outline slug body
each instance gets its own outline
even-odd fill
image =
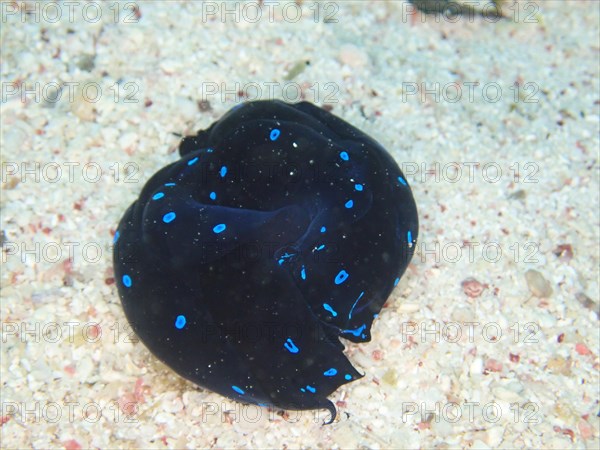
[[[362,377],[345,356],[339,337],[355,342],[370,341],[370,326],[410,262],[418,233],[417,211],[412,193],[396,162],[375,140],[325,110],[308,103],[288,104],[278,101],[256,101],[237,106],[204,131],[181,140],[180,159],[157,172],[146,184],[137,200],[126,211],[115,234],[114,265],[117,284],[124,311],[135,332],[152,353],[180,375],[202,387],[239,401],[297,410],[327,408],[335,419],[336,409],[327,397],[342,385]]]

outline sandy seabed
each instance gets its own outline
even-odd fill
[[[67,3],[1,2],[1,154],[2,322],[0,447],[7,448],[520,448],[599,448],[599,175],[599,7],[594,1],[507,2],[504,20],[416,15],[404,1],[304,2],[170,2],[162,1]],[[419,210],[421,226],[416,256],[372,328],[372,342],[347,346],[348,357],[366,377],[342,387],[330,397],[338,409],[338,421],[322,427],[327,412],[283,412],[242,405],[183,381],[131,338],[115,287],[111,257],[113,233],[122,214],[154,171],[177,159],[179,136],[208,126],[236,103],[254,98],[310,101],[324,106],[380,141],[399,162],[413,190]]]

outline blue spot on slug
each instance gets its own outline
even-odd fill
[[[270,134],[270,140],[272,141],[276,141],[280,135],[280,130],[278,129],[273,129]]]
[[[226,225],[224,224],[218,224],[213,228],[213,232],[217,234],[221,233],[222,232],[226,229]]]
[[[178,315],[175,322],[175,327],[178,329],[183,329],[185,326],[187,321],[185,316],[181,315]]]
[[[362,291],[352,306],[352,307],[349,313],[349,319],[353,318],[352,317],[352,313],[354,309],[359,301],[363,296],[364,295],[364,291]]]
[[[366,327],[366,323],[361,326],[353,330],[344,330],[341,332],[351,334],[358,337],[359,336],[361,336]]]
[[[332,314],[333,317],[336,317],[337,315],[337,313],[329,304],[325,303],[324,302],[323,307],[324,309]]]
[[[334,281],[336,285],[338,285],[342,283],[348,279],[349,275],[345,270],[341,270],[336,276]]]
[[[299,352],[299,348],[295,345],[291,338],[288,338],[284,344],[284,346],[290,353],[294,353],[294,354]]]
[[[171,223],[176,217],[176,213],[174,212],[169,212],[163,216],[163,222],[169,224],[167,223]]]

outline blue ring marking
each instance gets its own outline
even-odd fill
[[[349,276],[349,275],[345,270],[341,270],[336,276],[334,281],[337,286],[345,281],[346,281]]]
[[[187,162],[187,165],[190,166],[191,166],[197,162],[199,158],[197,157],[196,157],[192,159]]]
[[[400,280],[400,278],[396,278],[394,282],[394,287],[397,286]]]
[[[117,230],[114,236],[113,240],[113,244],[117,242],[118,241],[120,236],[120,232]]]
[[[348,209],[352,208],[353,206],[353,200],[348,200],[345,204],[344,206]]]
[[[343,151],[341,152],[340,153],[340,158],[345,161],[347,161],[349,160],[349,156],[347,152]]]
[[[321,233],[325,233],[326,231],[326,227],[324,226],[322,226],[320,230]]]
[[[226,176],[227,172],[227,170],[228,170],[226,166],[222,166],[219,173],[220,173],[220,176],[224,178]]]
[[[163,198],[165,194],[163,192],[159,192],[154,195],[153,194],[152,200],[157,200]]]
[[[327,311],[331,313],[333,317],[335,317],[337,316],[337,312],[328,304],[327,303],[323,303],[323,308]]]
[[[355,190],[361,192],[359,191],[363,191],[363,185],[359,184],[355,184]]]
[[[123,275],[122,280],[124,286],[128,288],[130,288],[132,285],[132,280],[130,276],[128,275]]]
[[[175,186],[177,184],[173,183],[168,183],[164,184],[164,186],[171,187],[171,186]]]
[[[399,176],[398,179],[398,180],[402,185],[407,186],[407,183],[405,179]]]
[[[366,328],[366,324],[363,324],[362,326],[353,330],[342,330],[342,333],[345,333],[352,334],[357,337],[361,335],[361,334]]]
[[[213,228],[213,232],[217,234],[221,233],[222,232],[226,229],[226,225],[224,224],[218,224]]]
[[[362,291],[354,303],[349,313],[349,319],[351,319],[352,315],[352,313],[359,300],[361,299],[364,294],[364,291]]]
[[[316,388],[313,387],[309,385],[308,386],[307,384],[306,389],[312,393],[315,393],[316,392]]]
[[[245,393],[245,391],[239,387],[234,385],[232,385],[231,388],[236,392],[241,395],[244,395]]]
[[[168,224],[169,223],[173,221],[176,217],[176,216],[175,212],[169,212],[163,216],[163,222]]]
[[[178,329],[183,329],[185,326],[187,322],[186,317],[183,315],[178,315],[175,322],[175,327]]]
[[[306,275],[305,266],[303,265],[301,269],[301,278],[304,280],[306,280]]]
[[[347,374],[343,377],[347,380],[351,380],[352,378],[353,377],[349,374]]]
[[[211,192],[209,196],[211,200],[216,200],[216,194],[215,192]]]
[[[273,129],[270,134],[270,140],[272,141],[276,141],[280,135],[280,130],[278,129]]]
[[[319,251],[325,248],[325,246],[326,245],[322,244],[315,249],[318,251]]]
[[[284,346],[290,353],[294,353],[294,354],[299,352],[299,348],[295,345],[291,338],[288,338],[284,344]]]
[[[329,369],[323,373],[326,376],[335,376],[337,374],[337,370],[335,368],[331,368]]]

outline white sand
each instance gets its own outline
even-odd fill
[[[236,12],[235,4],[188,2],[139,2],[139,20],[120,4],[105,2],[101,19],[94,24],[95,7],[72,6],[51,4],[30,15],[2,1],[2,199],[2,403],[1,448],[269,448],[401,448],[498,447],[599,448],[598,269],[599,220],[598,143],[599,128],[598,7],[594,2],[521,2],[519,17],[495,23],[479,19],[435,20],[404,14],[402,1],[303,3],[303,19],[293,23],[296,6],[276,7],[271,21],[267,1],[259,23],[253,23],[256,6],[237,6],[239,17],[220,15],[224,7]],[[301,86],[308,101],[333,104],[333,112],[377,138],[403,166],[417,201],[421,222],[419,253],[373,327],[372,343],[347,346],[350,359],[367,376],[334,392],[340,422],[322,428],[326,413],[278,413],[237,404],[184,381],[156,361],[143,345],[128,340],[125,320],[112,278],[111,241],[117,221],[152,173],[176,158],[177,133],[187,133],[210,125],[239,100],[232,93],[262,89],[263,100],[272,81],[276,97],[295,101],[294,88]],[[85,93],[94,98],[94,85],[103,89],[96,104],[82,99],[83,83],[92,83]],[[289,83],[284,78],[303,59],[311,63]],[[445,96],[411,94],[414,86],[440,90]],[[66,83],[58,103],[49,98],[54,85]],[[196,101],[208,100],[212,109],[201,112]],[[448,83],[460,83],[462,96],[451,102],[457,91]],[[205,94],[216,86],[230,94]],[[332,13],[338,23],[322,23]]]

